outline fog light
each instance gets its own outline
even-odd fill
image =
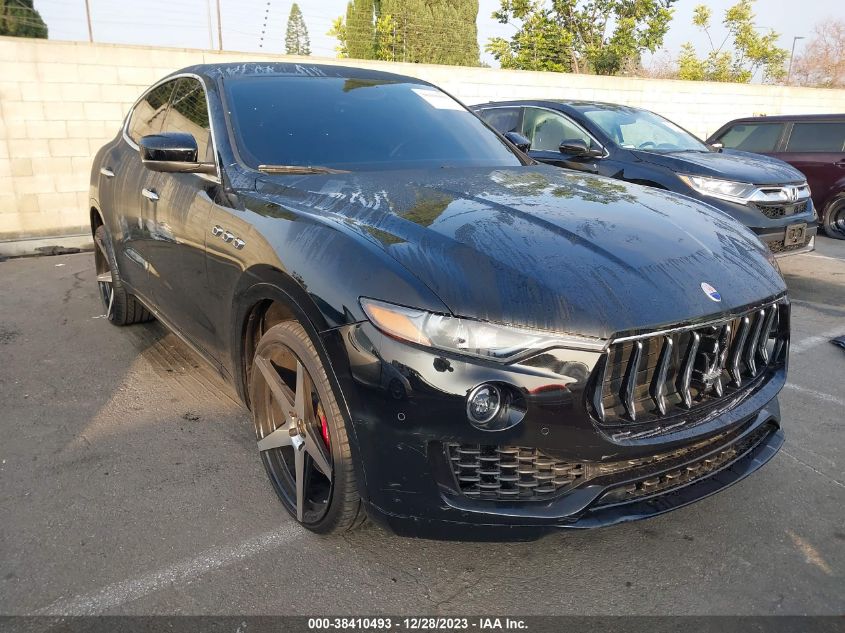
[[[471,422],[481,425],[485,424],[493,420],[501,410],[502,404],[502,394],[499,388],[495,385],[487,383],[479,385],[470,392],[467,401],[467,414]]]

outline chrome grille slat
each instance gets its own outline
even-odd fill
[[[696,356],[701,338],[699,332],[693,332],[691,340],[685,356],[685,360],[679,373],[678,384],[678,391],[685,407],[691,408],[692,404],[692,396],[690,390],[691,378]]]
[[[756,374],[756,363],[757,345],[763,323],[766,317],[766,310],[761,310],[757,315],[754,321],[754,325],[744,351],[744,359],[747,367],[752,374]]]
[[[596,384],[600,386],[593,390],[593,406],[597,416],[600,421],[604,421],[605,413],[603,403],[603,386],[605,382],[607,366],[607,360],[603,357],[599,362],[599,369]]]
[[[744,316],[741,320],[740,330],[730,358],[730,372],[735,386],[739,386],[742,381],[742,375],[740,365],[742,355],[750,327],[750,319]]]
[[[775,318],[777,311],[773,306],[769,311],[763,326],[762,334],[758,343],[756,352],[761,358],[763,363],[766,364],[769,362],[769,357],[767,343],[771,336]]]
[[[621,394],[622,401],[626,409],[628,417],[633,421],[636,420],[636,414],[634,396],[637,383],[637,374],[639,369],[643,346],[641,341],[634,342],[634,348],[629,360],[627,371]]]
[[[731,397],[739,391],[750,388],[774,364],[784,363],[787,355],[788,329],[788,303],[783,300],[724,318],[706,321],[698,325],[686,325],[614,340],[598,364],[585,395],[593,416],[601,425],[614,426],[639,425],[673,416],[689,416],[689,412]]]
[[[727,359],[731,337],[732,327],[728,322],[721,330],[718,341],[719,346],[715,352],[718,359],[718,366],[722,368],[726,367]],[[721,372],[714,384],[714,389],[718,398],[724,396],[724,386]]]
[[[661,415],[665,415],[667,411],[667,405],[665,396],[666,388],[666,381],[671,360],[672,353],[674,345],[672,338],[668,336],[664,336],[658,366],[651,383],[649,392],[657,408]]]

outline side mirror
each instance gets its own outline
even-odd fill
[[[582,139],[564,139],[559,146],[559,150],[561,154],[569,155],[579,157],[599,157],[603,155],[602,151],[593,149]]]
[[[196,140],[191,134],[174,132],[143,136],[139,141],[139,149],[143,165],[152,171],[161,172],[216,174],[216,165],[212,163],[197,163],[198,147]]]
[[[719,142],[715,142],[709,144],[710,147],[718,151],[721,151],[724,147],[723,143]]]
[[[504,134],[504,137],[524,153],[526,153],[530,150],[531,142],[527,138],[520,134],[516,132],[511,131]]]

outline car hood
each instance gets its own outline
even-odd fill
[[[663,153],[635,151],[636,156],[642,160],[664,167],[678,173],[706,176],[761,185],[772,185],[804,182],[807,178],[792,166],[776,158],[735,150],[726,149],[719,152],[673,152]]]
[[[271,195],[274,201],[374,243],[425,283],[455,315],[604,338],[714,315],[764,300],[785,291],[784,281],[768,260],[765,249],[752,233],[721,212],[683,196],[601,177],[585,176],[545,165],[497,169],[451,169],[295,177],[268,177],[257,182],[258,195]],[[723,299],[715,304],[701,288],[702,281],[717,287]]]

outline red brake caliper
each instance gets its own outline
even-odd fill
[[[319,415],[321,426],[321,434],[323,439],[326,446],[330,448],[330,443],[328,425],[327,418],[320,408]]]

